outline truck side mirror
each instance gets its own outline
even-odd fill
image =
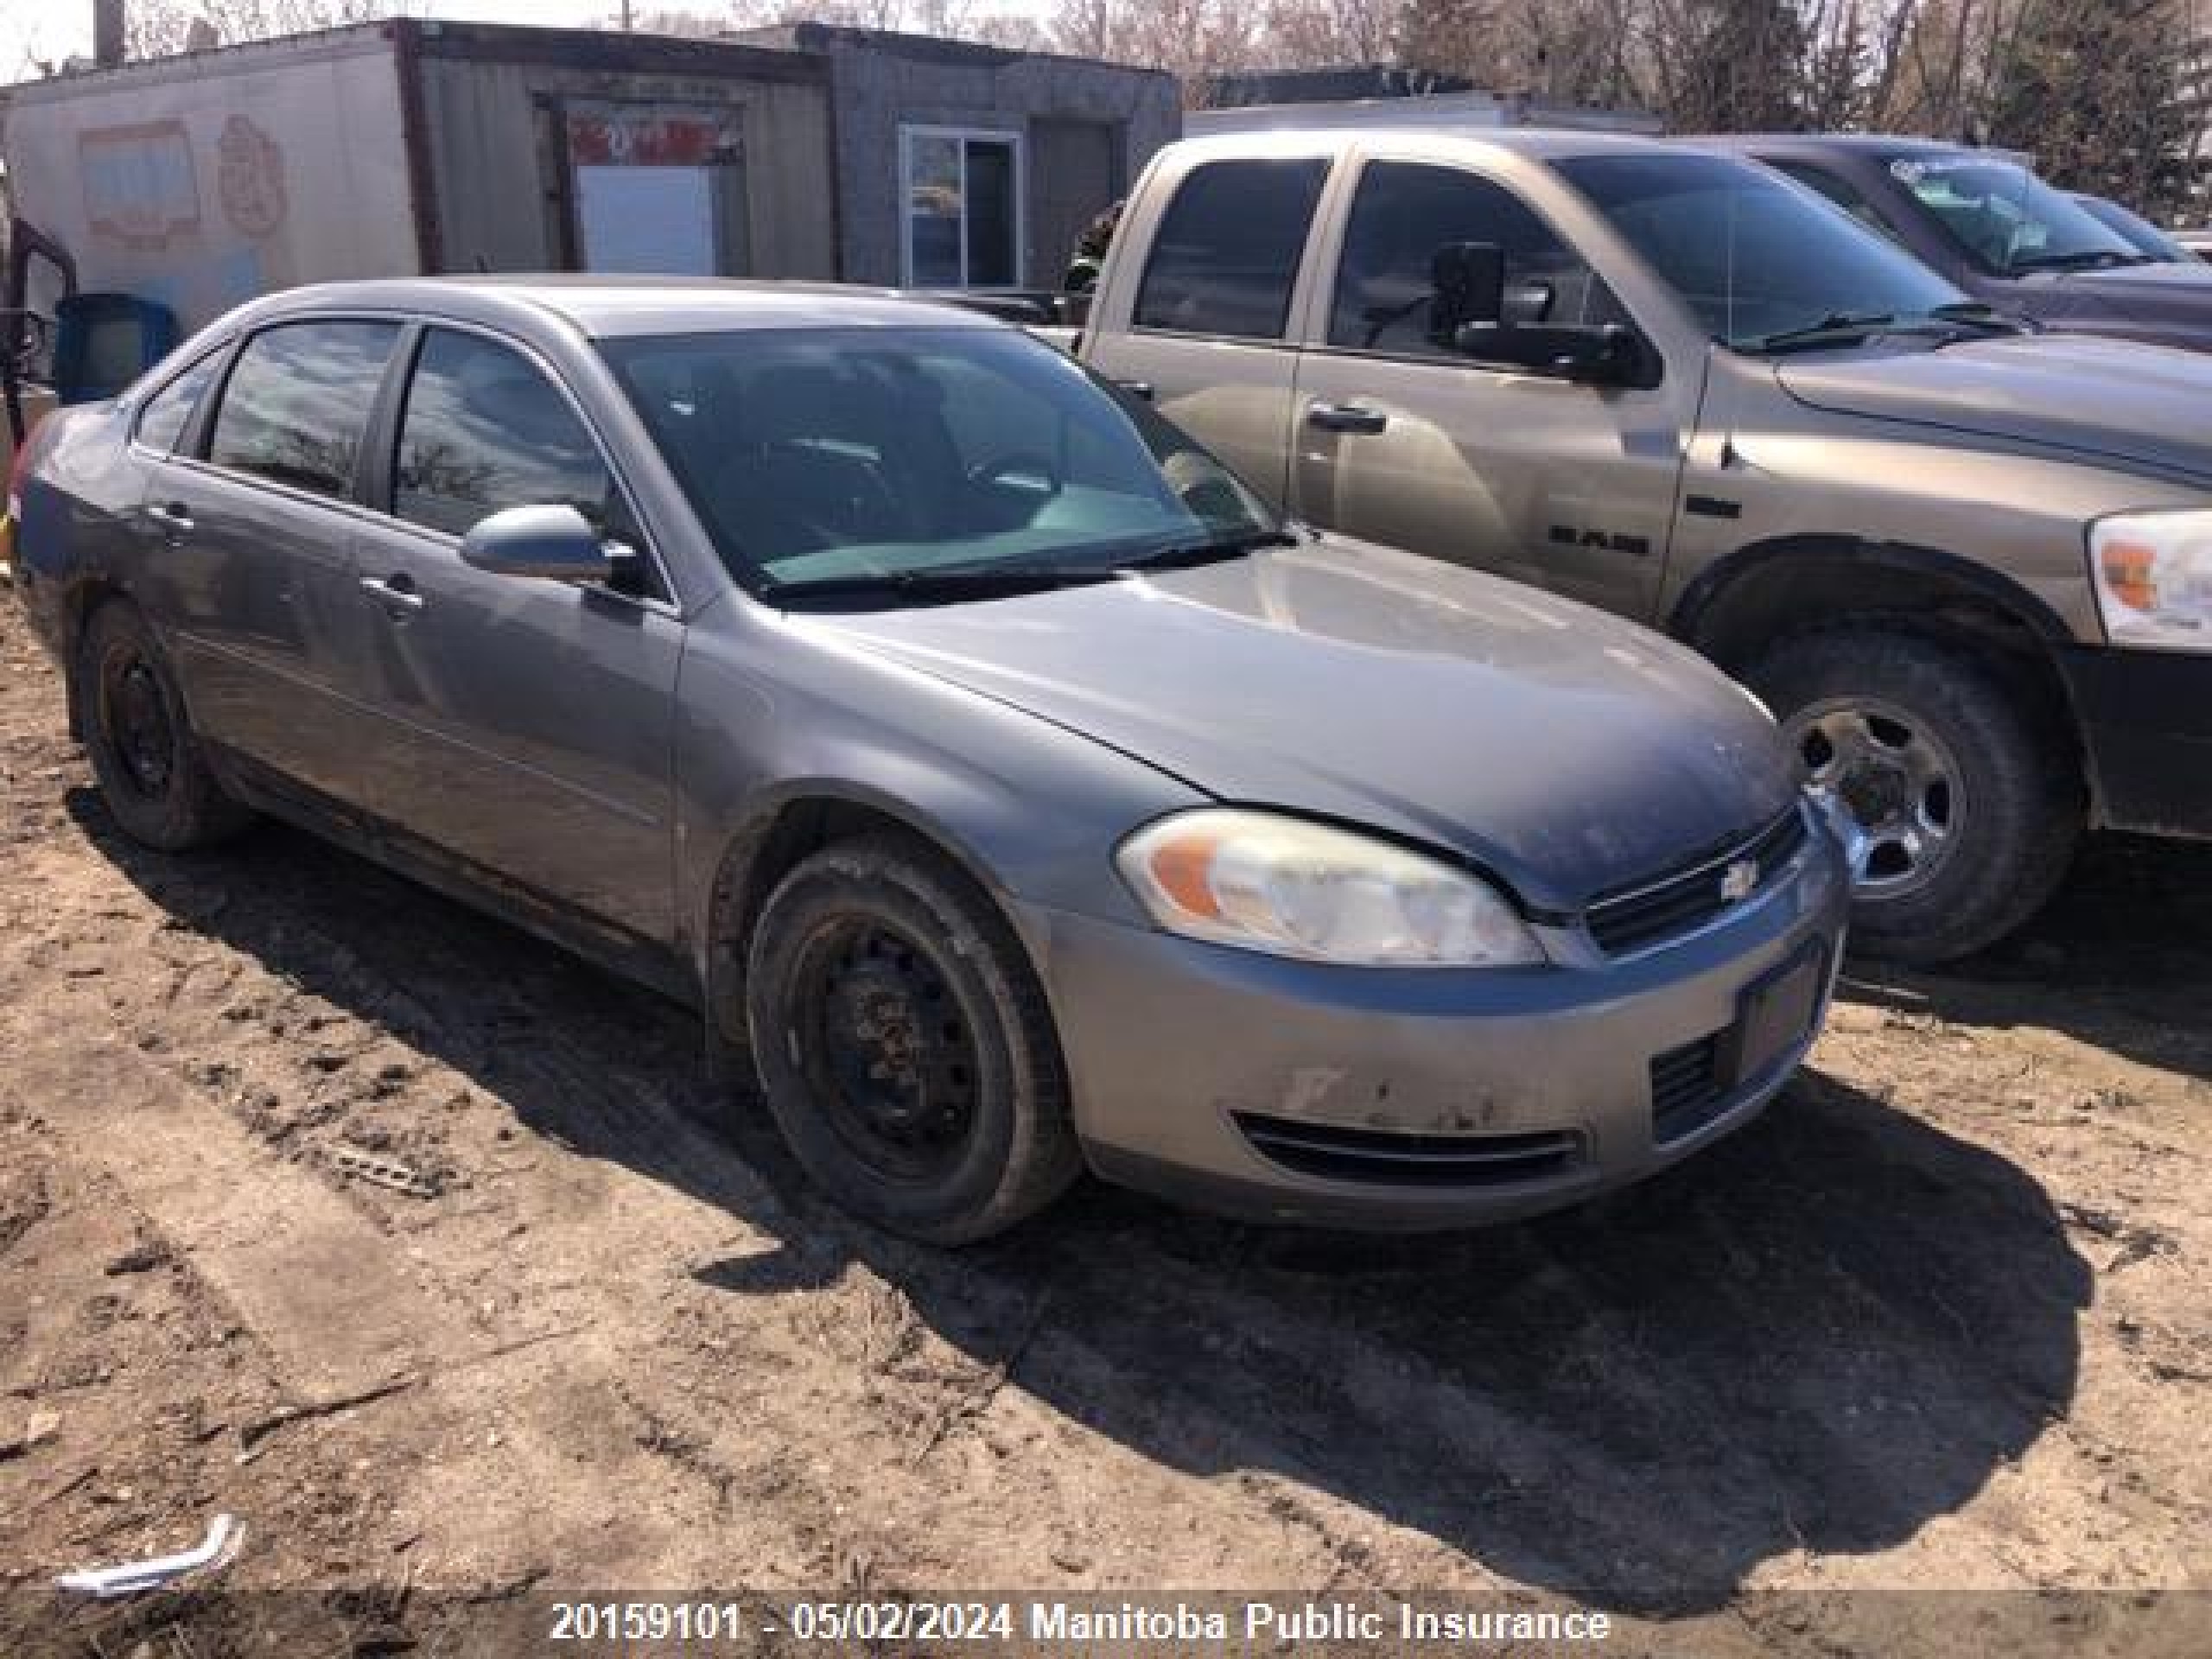
[[[1432,255],[1429,334],[1437,343],[1449,346],[1461,328],[1471,325],[1496,325],[1503,315],[1504,280],[1503,254],[1498,245],[1476,242],[1442,244]]]
[[[1518,325],[1492,322],[1465,324],[1454,333],[1450,344],[1456,353],[1482,363],[1521,369],[1591,385],[1633,385],[1643,381],[1648,366],[1641,340],[1633,330],[1618,324],[1592,325],[1542,323]]]

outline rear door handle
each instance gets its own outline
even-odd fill
[[[168,538],[174,541],[189,534],[195,526],[187,506],[181,503],[171,502],[152,505],[147,508],[148,515],[162,525]]]
[[[426,599],[416,588],[413,579],[402,572],[385,578],[361,577],[358,585],[397,620],[422,612],[426,607]]]
[[[1389,417],[1382,412],[1360,404],[1317,403],[1310,407],[1306,417],[1309,424],[1325,430],[1353,434],[1377,434],[1386,429]]]

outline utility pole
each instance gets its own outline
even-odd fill
[[[93,16],[94,60],[99,67],[112,67],[123,63],[125,48],[124,0],[93,0]]]

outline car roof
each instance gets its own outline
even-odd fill
[[[1390,124],[1368,126],[1268,129],[1218,133],[1185,138],[1173,146],[1175,155],[1193,160],[1263,158],[1274,156],[1334,156],[1358,146],[1433,147],[1443,154],[1507,156],[1544,161],[1612,153],[1649,154],[1664,149],[1657,141],[1641,136],[1573,129],[1500,128],[1466,124]]]
[[[1977,156],[2024,163],[2029,159],[2022,151],[1974,145],[1910,135],[1868,134],[1818,134],[1772,132],[1686,135],[1677,142],[1710,149],[1753,154],[1861,156],[1882,161],[1915,156]]]
[[[590,337],[831,327],[1003,327],[1008,325],[955,304],[898,290],[820,283],[743,281],[678,276],[565,273],[499,273],[327,283],[287,290],[246,307],[239,320],[256,324],[280,316],[365,311],[407,313],[494,325],[555,321]]]

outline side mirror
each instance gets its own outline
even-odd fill
[[[576,508],[564,505],[519,506],[494,512],[477,523],[462,538],[459,552],[465,564],[492,574],[568,582],[610,582],[618,563],[600,534]]]
[[[1476,361],[1524,369],[1579,383],[1598,385],[1634,385],[1642,378],[1645,366],[1643,348],[1635,332],[1623,325],[1529,324],[1491,323],[1463,325],[1452,337],[1452,350]]]
[[[1430,336],[1440,343],[1449,344],[1463,327],[1497,324],[1503,309],[1504,266],[1503,251],[1497,245],[1474,242],[1446,243],[1433,251],[1431,264]]]

